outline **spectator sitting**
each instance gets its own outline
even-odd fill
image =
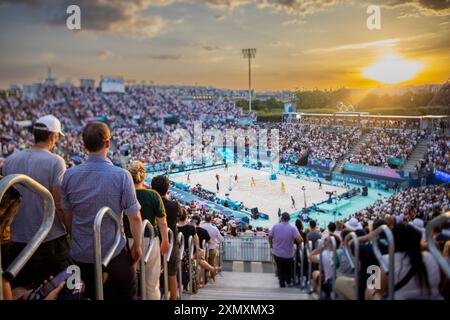
[[[430,253],[421,251],[421,233],[412,226],[408,224],[401,223],[395,226],[393,231],[395,243],[395,269],[394,273],[395,291],[395,300],[417,300],[442,299],[439,292],[440,274],[439,266]],[[381,288],[377,290],[366,289],[366,297],[369,299],[378,299],[386,294],[388,283],[387,276],[381,268]],[[383,258],[387,264],[389,256],[384,254]]]
[[[255,234],[253,230],[252,231],[252,227],[250,224],[244,233],[244,236],[254,236]]]
[[[364,233],[363,228],[361,224],[357,219],[353,217],[348,221],[345,223],[345,227],[349,230],[353,231],[359,236],[364,235]]]
[[[321,234],[320,230],[316,228],[316,221],[314,220],[310,220],[309,223],[309,227],[310,227],[306,232],[306,238],[307,242],[312,241],[313,248],[315,248],[317,244],[317,240],[321,239]]]
[[[340,239],[335,237],[336,247],[330,244],[330,248],[327,247],[326,242],[329,238],[324,239],[322,243],[322,255],[323,270],[322,283],[319,283],[320,270],[316,270],[312,272],[313,287],[316,291],[320,285],[322,290],[321,290],[327,300],[330,298],[333,284],[332,285],[333,270],[336,266],[335,267],[336,262],[333,261],[334,251],[336,251],[340,245]],[[320,248],[316,248],[311,252],[311,256],[310,258],[312,263],[319,264],[320,258]]]
[[[263,228],[261,227],[257,227],[257,229],[256,236],[259,237],[266,237],[267,235],[267,233],[263,231]]]
[[[211,241],[208,247],[208,262],[211,266],[216,267],[217,267],[216,258],[218,251],[218,246],[219,242],[223,242],[224,240],[217,227],[211,223],[211,219],[213,218],[209,214],[205,216],[205,220],[203,224],[201,226],[208,232],[211,239]],[[210,273],[210,277],[212,281],[215,281],[215,275]]]

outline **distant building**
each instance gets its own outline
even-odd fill
[[[93,88],[95,87],[95,80],[91,79],[82,79],[84,78],[80,79],[80,87]]]
[[[52,86],[56,84],[56,80],[52,75],[52,71],[51,67],[48,67],[47,73],[47,77],[45,81],[45,85]]]
[[[9,92],[14,94],[16,95],[20,93],[21,91],[21,90],[20,86],[13,84],[11,86],[10,84]]]
[[[42,84],[37,83],[33,83],[35,84],[23,85],[23,96],[28,99],[36,99],[38,95],[39,89],[41,85]]]

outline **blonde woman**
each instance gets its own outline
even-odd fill
[[[146,174],[146,169],[144,164],[139,161],[133,161],[130,165],[128,169],[133,179],[135,186],[137,198],[142,208],[141,209],[142,220],[148,219],[152,225],[155,231],[154,246],[146,266],[146,289],[147,299],[152,300],[160,300],[161,296],[159,283],[161,266],[161,256],[168,252],[169,248],[168,239],[168,231],[166,219],[166,214],[162,200],[159,194],[155,190],[144,188],[144,182]],[[126,219],[124,219],[124,227],[126,236],[131,239],[131,233]]]

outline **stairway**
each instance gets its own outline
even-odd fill
[[[424,159],[428,149],[428,139],[424,138],[423,137],[416,145],[413,151],[409,157],[405,162],[402,168],[403,170],[412,172],[413,171],[414,171],[416,165],[420,160]]]
[[[116,116],[116,120],[117,122],[122,124],[126,122],[124,121],[123,117],[111,106],[111,104],[104,94],[102,94],[102,98],[104,102],[104,104],[108,110],[108,114],[112,114]],[[111,139],[111,150],[114,151],[118,150],[118,147],[113,139]],[[120,157],[120,160],[122,167],[126,168],[126,164],[127,162],[122,158],[124,157]]]
[[[340,173],[342,173],[344,165],[344,164],[349,158],[352,154],[357,153],[359,152],[365,142],[366,143],[369,139],[371,134],[370,130],[369,132],[363,132],[360,138],[357,143],[354,144],[344,156],[338,162],[335,166],[333,170],[333,172]]]
[[[275,267],[273,262],[241,261],[222,261],[222,271],[239,272],[245,272],[258,273],[258,272],[275,274]]]
[[[116,123],[118,123],[118,127],[119,127],[123,126],[126,122],[120,113],[114,108],[112,106],[110,102],[106,97],[106,94],[102,94],[102,98],[104,102],[104,104],[108,110],[108,114],[114,115],[116,118]]]
[[[220,276],[216,276],[216,283],[210,283],[204,288],[199,290],[197,294],[191,295],[185,294],[182,299],[189,300],[311,300],[314,298],[307,293],[301,292],[298,287],[286,288],[279,288],[278,280],[274,273],[242,272],[236,272],[222,271]]]
[[[63,93],[62,95],[65,102],[65,107],[64,107],[67,111],[70,117],[70,119],[73,125],[80,127],[82,126],[81,120],[78,117],[73,109],[70,105],[70,101],[69,97],[67,93]]]

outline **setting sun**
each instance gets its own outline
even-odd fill
[[[398,55],[393,53],[389,53],[376,63],[368,67],[363,70],[363,76],[370,79],[378,81],[382,83],[389,84],[394,84],[406,81],[411,79],[415,77],[419,71],[424,67],[420,62],[404,60]]]

